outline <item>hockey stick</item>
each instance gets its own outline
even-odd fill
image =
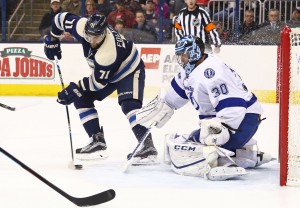
[[[82,207],[85,206],[91,206],[96,205],[107,202],[115,198],[115,191],[112,189],[107,190],[103,192],[91,196],[80,198],[78,198],[71,196],[50,182],[43,177],[27,166],[9,153],[2,148],[0,146],[0,152],[1,152],[5,155],[11,159],[23,168],[36,177],[50,187],[60,194],[64,197],[78,206]]]
[[[70,165],[69,166],[70,168],[80,169],[82,169],[82,165],[78,164],[74,164],[74,160],[73,147],[72,139],[71,126],[69,112],[68,106],[66,104],[65,108],[66,106],[66,111],[68,124],[69,136],[70,140],[71,152],[72,161],[71,168]],[[65,90],[64,84],[61,71],[60,68],[60,66],[58,62],[58,59],[55,55],[55,61],[58,72],[60,79],[61,85],[63,90]]]
[[[0,107],[2,107],[9,110],[14,111],[15,111],[16,108],[15,107],[11,107],[4,104],[0,103]]]
[[[150,132],[152,128],[152,127],[156,125],[156,122],[154,122],[147,130],[144,135],[143,137],[136,147],[130,155],[123,169],[123,172],[126,172],[130,166],[131,166],[134,161],[133,158],[136,154],[138,150],[142,147],[142,145],[146,139]]]

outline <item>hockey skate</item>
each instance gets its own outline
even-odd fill
[[[133,160],[132,165],[136,165],[134,166],[141,165],[154,165],[159,164],[158,158],[157,157],[158,153],[154,145],[150,134],[146,139],[142,145],[142,147],[136,154],[132,159]],[[132,153],[130,153],[129,155],[128,153],[127,159],[129,159],[130,158]]]
[[[101,159],[105,159],[108,157],[107,150],[106,152],[107,148],[104,138],[103,128],[101,128],[100,132],[96,134],[93,135],[91,139],[92,139],[91,143],[84,147],[77,149],[76,150],[76,157],[78,160],[82,160],[91,161]]]

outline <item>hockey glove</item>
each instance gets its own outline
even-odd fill
[[[75,83],[71,82],[69,86],[60,92],[58,93],[58,97],[57,102],[63,105],[68,105],[72,103],[83,96],[82,91]]]
[[[53,40],[51,40],[51,36],[49,36],[49,35],[45,37],[44,42],[44,50],[45,54],[49,60],[54,60],[54,58],[56,55],[59,60],[62,58],[61,52],[60,41],[59,39]]]

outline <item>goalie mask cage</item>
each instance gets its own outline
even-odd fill
[[[281,34],[281,42],[278,50],[279,76],[279,116],[279,133],[280,175],[280,186],[300,186],[300,28],[294,28],[284,27]]]

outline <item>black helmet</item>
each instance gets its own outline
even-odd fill
[[[87,21],[85,25],[85,33],[91,35],[95,35],[95,36],[103,34],[106,29],[108,25],[106,21],[106,17],[103,15],[97,14],[93,14],[95,15],[90,16]]]

